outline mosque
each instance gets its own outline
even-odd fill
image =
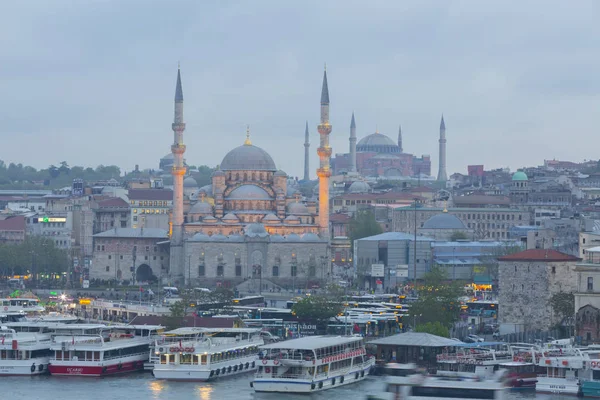
[[[312,285],[327,279],[329,269],[329,233],[328,220],[329,212],[328,189],[330,149],[328,139],[331,128],[329,121],[329,102],[326,71],[324,75],[321,99],[321,123],[318,128],[322,143],[318,151],[321,162],[317,173],[325,188],[318,202],[301,202],[299,193],[291,186],[286,173],[278,169],[271,155],[251,142],[249,128],[244,143],[228,152],[213,175],[211,184],[200,188],[192,177],[187,176],[183,156],[185,149],[183,142],[183,95],[180,71],[178,71],[175,100],[174,143],[171,147],[172,155],[161,158],[161,169],[170,170],[173,177],[173,208],[170,233],[170,279],[174,284],[188,283],[201,286],[234,286],[249,279],[255,287],[266,281],[279,285],[301,287]]]

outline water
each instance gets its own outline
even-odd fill
[[[292,400],[308,399],[323,400],[364,400],[367,394],[374,394],[383,391],[382,377],[371,376],[361,382],[307,395],[267,393],[255,393],[249,385],[252,375],[240,376],[206,383],[190,382],[178,382],[155,380],[149,372],[115,377],[99,378],[43,376],[39,377],[8,377],[0,378],[0,398],[15,400],[138,400],[239,400],[252,399],[277,400],[281,399]],[[558,400],[575,398],[565,396],[536,394],[532,392],[522,393],[510,392],[506,400],[537,399]]]

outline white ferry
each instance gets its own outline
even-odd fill
[[[428,376],[421,374],[414,374],[406,376],[386,376],[387,393],[366,396],[368,400],[433,400],[441,398],[449,399],[498,400],[504,400],[509,387],[505,385],[507,371],[500,369],[494,373],[490,379],[468,377],[457,375],[453,377],[447,376]]]
[[[132,325],[112,326],[84,324],[71,324],[67,325],[59,324],[63,326],[56,326],[50,349],[53,353],[50,362],[49,370],[52,375],[87,376],[103,376],[124,373],[143,369],[145,360],[148,360],[150,344],[154,341],[157,334],[162,330],[162,326],[144,325]]]
[[[536,392],[545,393],[552,393],[573,395],[577,395],[581,389],[579,375],[584,368],[584,362],[586,358],[580,349],[569,346],[551,346],[544,349],[537,366],[545,369],[545,374],[537,374]]]
[[[17,298],[6,298],[0,299],[0,312],[6,313],[21,312],[21,311],[27,314],[32,314],[43,313],[45,309],[40,303],[37,298],[28,298],[21,297]]]
[[[205,381],[249,372],[256,370],[257,365],[259,346],[265,344],[258,328],[223,328],[219,329],[191,328],[181,328],[164,333],[164,339],[157,341],[154,347],[155,352],[153,374],[157,379]]]
[[[19,331],[7,326],[0,326],[0,376],[29,375],[37,375],[47,372],[50,356],[50,333]]]
[[[367,356],[362,336],[311,336],[262,346],[261,358],[258,369],[251,385],[257,392],[279,392],[310,393],[356,382],[363,380],[375,363],[375,358]]]

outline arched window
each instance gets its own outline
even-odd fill
[[[218,266],[217,267],[217,276],[219,277],[223,277],[224,275],[224,266],[220,265]]]
[[[248,176],[247,173],[244,173],[244,181],[247,181],[248,180]]]
[[[256,175],[253,171],[252,176],[252,181],[255,181],[256,179]]]
[[[240,177],[239,173],[236,173],[236,180],[239,181]]]

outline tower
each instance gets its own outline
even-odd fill
[[[305,131],[305,141],[304,145],[305,149],[304,162],[304,175],[303,179],[304,181],[308,181],[310,180],[309,165],[309,149],[310,145],[309,141],[309,137],[308,122],[306,122]]]
[[[329,142],[329,138],[332,128],[329,119],[329,96],[326,69],[324,72],[321,97],[320,118],[320,123],[318,126],[318,130],[320,137],[320,146],[317,150],[320,162],[319,168],[317,170],[317,175],[319,179],[319,227],[321,238],[329,240],[329,179],[331,175],[330,166],[330,159],[332,152]]]
[[[399,149],[400,153],[403,153],[403,151],[402,136],[401,125],[399,125],[398,138],[397,144],[398,144]]]
[[[171,171],[173,178],[173,208],[171,222],[170,277],[176,282],[181,281],[184,276],[183,272],[184,268],[183,235],[183,178],[186,172],[186,168],[183,162],[183,157],[186,147],[183,143],[183,133],[185,129],[185,124],[183,121],[183,96],[180,72],[178,67],[175,97],[174,112],[174,121],[172,125],[172,129],[174,134],[174,141],[171,147],[171,151],[173,155],[173,165]]]
[[[446,162],[446,131],[444,119],[442,114],[440,125],[439,151],[439,169],[437,179],[439,181],[447,181]]]
[[[354,112],[352,114],[350,129],[350,135],[349,142],[350,150],[349,148],[350,154],[350,172],[357,172],[356,161],[356,144],[357,140],[356,135],[356,128]]]

